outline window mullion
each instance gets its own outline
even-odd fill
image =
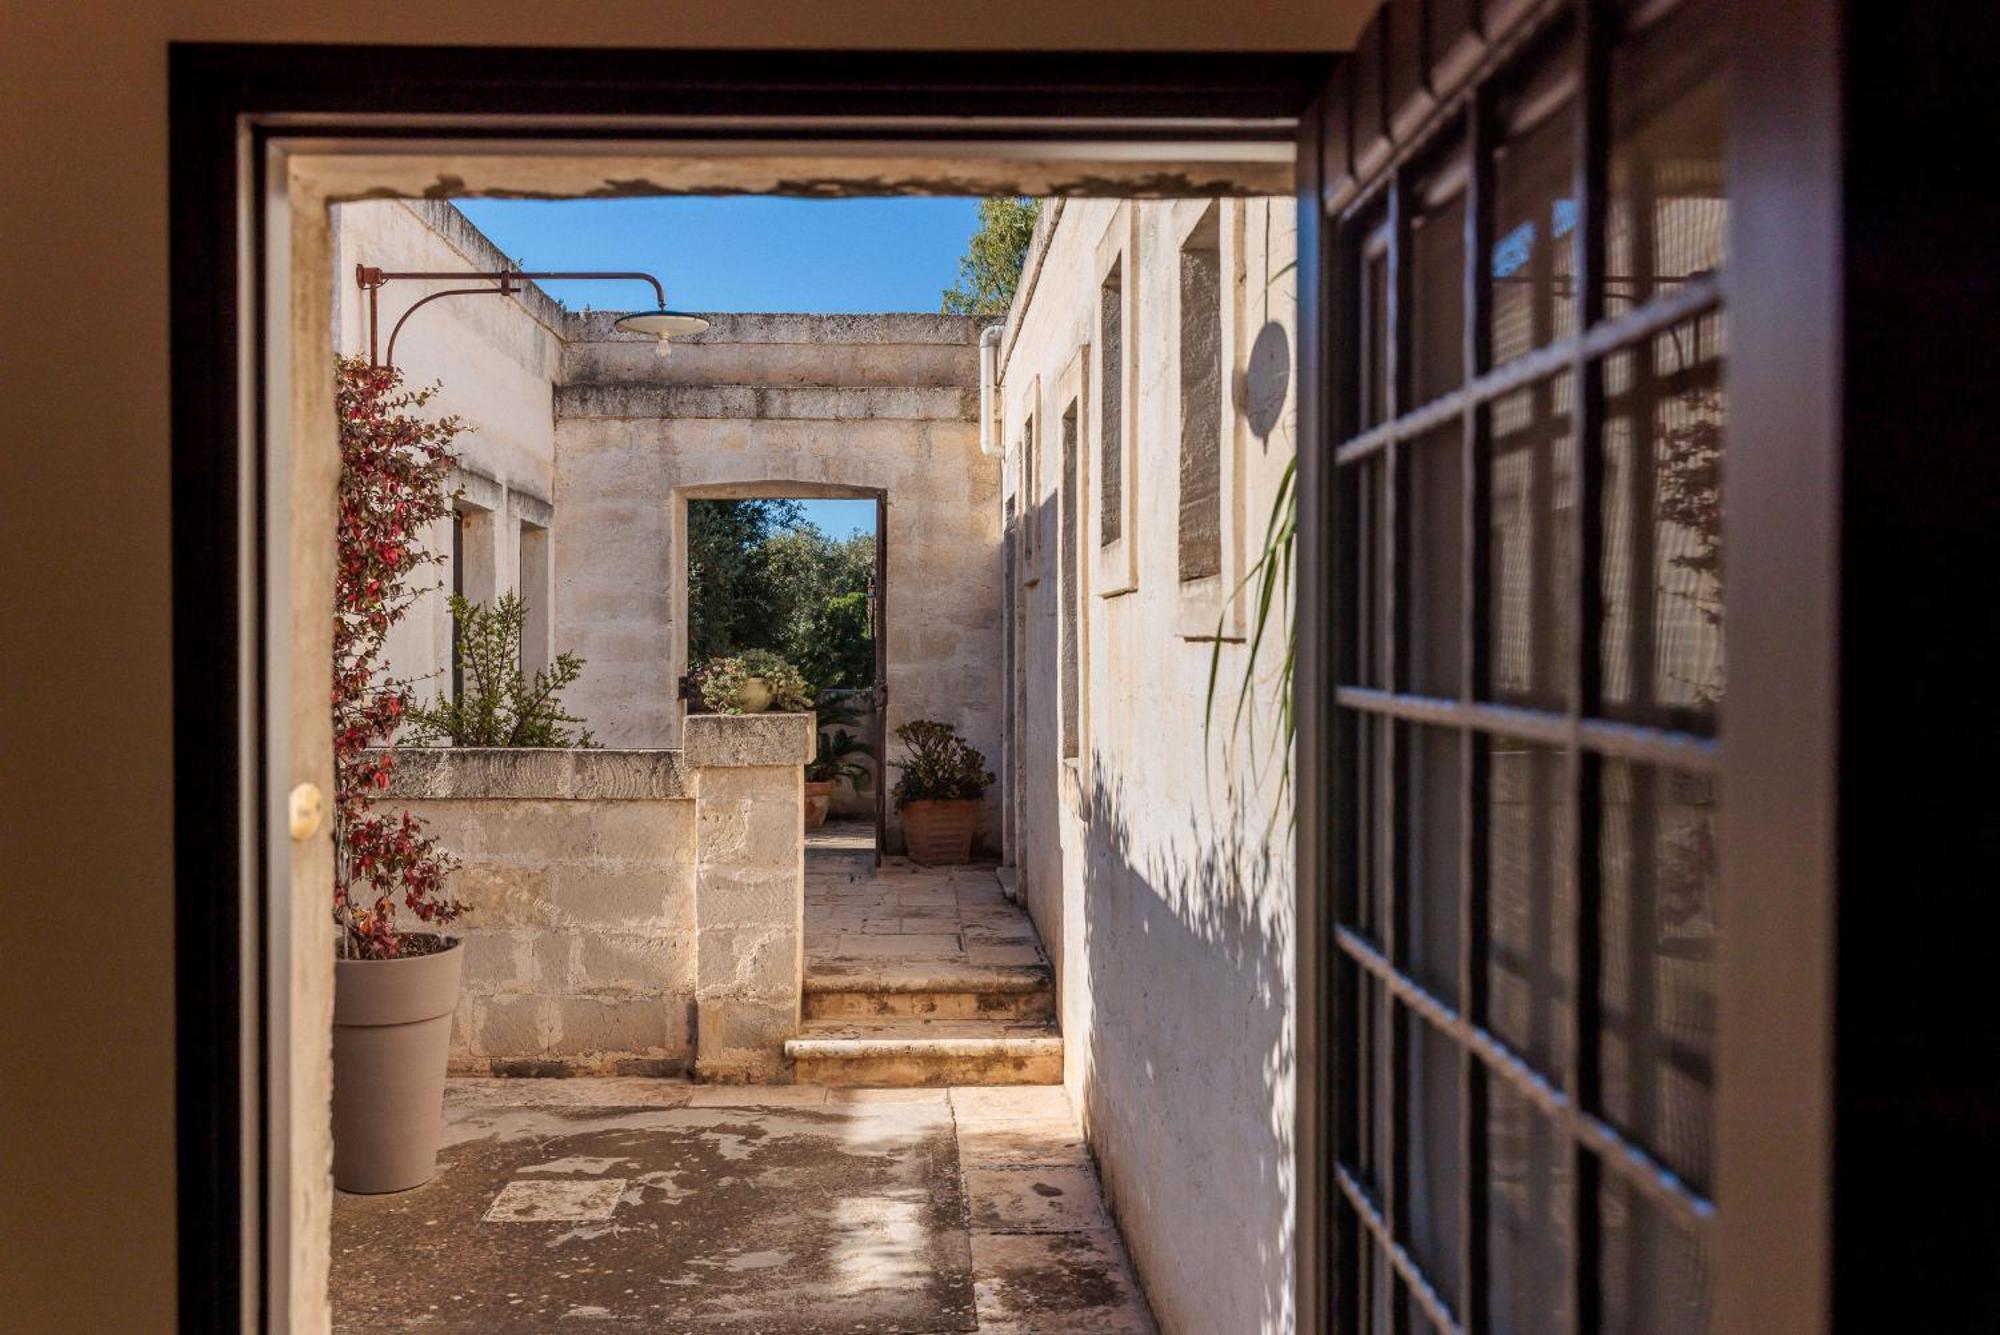
[[[1387,578],[1382,582],[1386,636],[1382,679],[1393,695],[1406,688],[1409,630],[1406,625],[1409,540],[1406,499],[1407,458],[1398,432],[1390,437],[1384,458],[1384,523],[1387,527]],[[1409,830],[1405,801],[1406,763],[1401,738],[1404,724],[1384,719],[1380,732],[1386,780],[1381,790],[1386,838],[1381,870],[1383,952],[1398,970],[1405,966],[1406,947],[1403,918],[1406,902]],[[1392,995],[1384,995],[1387,1023],[1385,1155],[1382,1212],[1390,1238],[1399,1245],[1408,1238],[1404,1215],[1408,1189],[1408,1092],[1404,1072],[1411,1016]],[[1408,180],[1401,170],[1393,173],[1388,196],[1387,300],[1385,420],[1395,422],[1404,405],[1410,284],[1407,272],[1409,217]],[[1407,1329],[1406,1306],[1391,1284],[1391,1329],[1400,1335]]]
[[[1460,914],[1458,980],[1460,1002],[1471,1025],[1487,1024],[1485,953],[1489,929],[1485,845],[1487,776],[1485,738],[1467,725],[1460,728]],[[1468,1046],[1460,1050],[1459,1086],[1461,1272],[1459,1286],[1460,1326],[1467,1335],[1482,1335],[1487,1325],[1488,1158],[1485,1066]],[[1459,697],[1467,704],[1481,699],[1488,689],[1485,591],[1488,579],[1487,483],[1480,445],[1485,406],[1468,398],[1461,423],[1461,640]],[[1470,386],[1484,370],[1490,355],[1490,293],[1483,239],[1491,233],[1490,100],[1480,91],[1466,101],[1468,174],[1464,225],[1463,382]]]
[[[1575,125],[1577,225],[1573,236],[1577,340],[1571,367],[1576,487],[1573,504],[1569,714],[1580,739],[1582,719],[1601,711],[1600,640],[1602,437],[1603,404],[1582,334],[1603,319],[1608,121],[1608,15],[1605,0],[1576,0],[1579,71]],[[1600,1111],[1601,881],[1599,861],[1598,760],[1579,745],[1572,745],[1569,758],[1569,860],[1576,905],[1570,1077],[1573,1107],[1592,1117]],[[1580,1138],[1571,1138],[1573,1302],[1576,1335],[1596,1335],[1602,1322],[1599,1164]]]

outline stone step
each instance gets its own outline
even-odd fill
[[[798,1036],[785,1042],[785,1051],[794,1060],[794,1079],[802,1084],[842,1087],[927,1087],[965,1085],[1053,1085],[1062,1082],[1062,1038],[1049,1023],[893,1017],[866,1021],[822,1019],[806,1022]]]
[[[840,962],[814,963],[804,980],[804,1013],[806,1020],[899,1017],[963,1020],[1050,1020],[1055,1014],[1052,974],[1045,964],[1026,966],[978,966],[892,961],[872,966]]]

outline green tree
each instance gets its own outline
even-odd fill
[[[1025,260],[1039,210],[1039,200],[1005,196],[983,199],[978,206],[979,223],[959,264],[958,281],[944,292],[941,309],[946,314],[1004,316],[1009,310]]]
[[[874,644],[865,595],[875,567],[875,538],[867,532],[836,540],[806,521],[796,501],[693,502],[690,506],[690,662],[697,665],[715,657],[768,649],[799,668],[816,690],[871,685],[874,679]]]
[[[804,512],[797,501],[782,498],[690,502],[688,511],[689,610],[689,650],[691,663],[752,648],[769,648],[768,611],[779,599],[770,570],[766,542],[774,536],[801,526]]]

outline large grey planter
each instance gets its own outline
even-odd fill
[[[434,953],[389,960],[336,960],[333,1059],[334,1184],[343,1191],[362,1193],[399,1192],[422,1184],[435,1175],[452,1017],[459,991],[463,949],[457,941]]]

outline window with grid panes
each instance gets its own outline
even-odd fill
[[[1344,1331],[1697,1332],[1709,1328],[1719,732],[1724,696],[1724,355],[1723,15],[1716,3],[1636,6],[1603,2],[1564,9],[1499,59],[1343,211],[1339,231],[1347,401],[1337,406],[1337,715],[1341,825],[1336,864],[1338,1298]]]

